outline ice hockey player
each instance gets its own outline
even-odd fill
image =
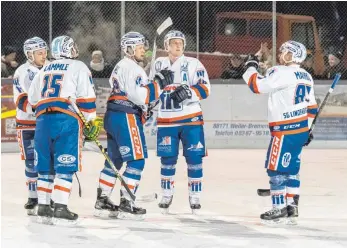
[[[248,85],[252,92],[258,94],[265,93],[269,93],[268,110],[269,125],[271,133],[271,139],[266,158],[265,167],[270,178],[270,189],[273,209],[262,214],[260,217],[264,223],[269,222],[295,224],[298,216],[298,207],[300,182],[299,175],[300,168],[302,147],[309,144],[313,138],[309,133],[309,129],[317,110],[313,87],[314,83],[310,74],[305,70],[300,68],[300,64],[306,59],[306,49],[304,45],[298,42],[292,41],[287,41],[280,48],[279,60],[280,64],[269,69],[264,77],[257,72],[258,64],[256,57],[250,55],[246,64],[247,69],[242,77]]]
[[[206,153],[203,125],[203,116],[200,101],[207,98],[210,94],[210,85],[207,71],[198,59],[184,56],[184,51],[186,44],[186,40],[183,33],[177,30],[173,30],[168,32],[164,38],[164,48],[168,52],[168,56],[158,58],[155,62],[155,71],[167,68],[174,72],[174,84],[166,87],[160,99],[161,103],[158,112],[157,124],[158,128],[157,133],[157,154],[161,159],[161,178],[162,198],[159,206],[163,213],[167,213],[172,202],[174,193],[174,179],[179,151],[179,142],[182,141],[183,148],[183,152],[188,168],[188,179],[189,199],[190,207],[193,213],[201,208],[200,199],[202,188],[203,169],[202,164],[202,160]]]
[[[165,87],[173,82],[173,73],[168,70],[161,70],[155,76],[153,82],[148,82],[148,78],[145,72],[139,63],[144,60],[146,42],[144,36],[137,32],[129,32],[122,37],[121,42],[121,47],[126,56],[115,66],[109,81],[113,90],[107,102],[107,109],[104,120],[104,126],[107,133],[107,142],[108,154],[118,170],[122,168],[123,161],[128,163],[123,175],[125,182],[135,195],[141,179],[141,175],[145,165],[145,158],[147,158],[147,150],[143,128],[143,118],[146,114],[148,104],[157,100]],[[116,181],[116,177],[114,172],[107,161],[105,161],[105,166],[100,175],[97,201],[95,205],[96,210],[108,208],[103,204],[107,203]],[[126,218],[141,219],[146,212],[146,210],[135,205],[122,185],[118,219]]]
[[[37,173],[36,168],[34,165],[34,140],[36,120],[31,104],[28,103],[28,95],[27,93],[36,73],[45,65],[47,56],[47,45],[45,41],[38,37],[34,37],[25,41],[23,47],[24,53],[27,59],[27,62],[19,67],[14,74],[13,85],[14,101],[16,105],[16,116],[17,136],[22,159],[25,161],[25,170],[26,182],[28,189],[28,200],[24,207],[27,211],[27,215],[36,215],[38,202],[37,197]]]
[[[88,141],[96,138],[100,130],[95,124],[96,110],[94,86],[89,69],[85,64],[76,59],[78,55],[78,49],[76,44],[73,39],[67,36],[59,36],[52,41],[51,48],[52,57],[56,59],[48,64],[37,73],[29,89],[28,98],[30,104],[35,107],[35,112],[37,120],[36,130],[34,142],[35,152],[35,166],[37,166],[38,176],[37,188],[38,196],[38,221],[49,224],[58,224],[62,222],[74,223],[78,220],[78,215],[70,211],[67,207],[72,186],[73,174],[81,169],[81,149],[83,144],[82,135],[82,131]],[[91,129],[83,128],[78,116],[72,109],[69,98],[70,97],[76,101],[85,117],[90,123]],[[49,206],[51,195],[55,202],[54,212]]]

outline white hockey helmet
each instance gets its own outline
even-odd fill
[[[171,30],[165,35],[164,40],[164,47],[167,52],[169,44],[169,43],[171,39],[181,39],[183,42],[184,48],[185,50],[186,45],[186,41],[185,36],[181,31],[175,30]]]
[[[28,52],[33,52],[37,50],[44,49],[48,50],[48,47],[46,42],[42,39],[38,37],[35,37],[28,39],[24,42],[23,49],[25,55],[27,59],[31,62],[33,62],[33,58],[31,58],[28,56]]]
[[[51,45],[51,51],[53,58],[58,59],[70,58],[72,59],[78,57],[78,53],[79,53],[77,45],[71,37],[67,36],[59,36],[55,38],[54,38]]]
[[[281,45],[280,50],[283,54],[283,59],[285,62],[286,63],[290,63],[292,62],[300,64],[301,63],[306,59],[307,53],[305,46],[301,43],[295,41],[289,40]],[[284,59],[284,55],[289,52],[293,53],[292,54],[292,59],[291,61],[287,61]]]
[[[126,54],[129,56],[133,56],[133,54],[132,55],[128,53],[128,47],[132,48],[132,50],[134,53],[136,45],[143,45],[148,46],[148,43],[143,35],[137,32],[127,32],[121,39],[121,47],[125,54]]]

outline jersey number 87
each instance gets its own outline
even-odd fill
[[[298,84],[295,91],[295,100],[294,98],[295,104],[298,104],[304,101],[304,100],[308,100],[307,96],[309,95],[311,90],[311,86],[309,85],[302,84]]]

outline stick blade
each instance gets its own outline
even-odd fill
[[[169,17],[158,27],[157,32],[158,36],[159,35],[169,27],[173,24],[171,17]]]
[[[270,189],[257,189],[257,194],[260,196],[270,196]]]

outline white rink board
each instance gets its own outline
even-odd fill
[[[347,247],[347,222],[346,199],[347,178],[346,150],[304,150],[302,157],[303,164],[301,173],[302,191],[300,202],[300,224],[296,226],[269,227],[260,225],[259,215],[270,206],[270,198],[256,196],[257,187],[267,187],[268,178],[263,167],[266,150],[209,150],[209,156],[204,159],[204,178],[201,216],[192,216],[189,211],[188,200],[186,166],[183,157],[179,159],[176,176],[176,191],[171,211],[172,215],[166,216],[161,215],[156,202],[142,204],[141,206],[147,208],[148,214],[145,221],[101,220],[92,216],[95,201],[98,176],[103,166],[103,155],[91,152],[85,152],[83,170],[79,175],[82,186],[82,198],[78,198],[78,186],[74,180],[70,209],[80,215],[81,222],[79,226],[69,227],[46,226],[35,223],[25,215],[23,206],[27,197],[24,173],[24,165],[17,153],[8,154],[2,153],[1,175],[2,193],[1,248],[57,248],[66,247],[70,248],[159,247],[267,247],[271,248],[320,247],[338,248]],[[138,195],[142,195],[154,192],[160,192],[160,163],[154,152],[150,150]],[[118,202],[119,193],[118,188],[113,192],[113,199]]]

